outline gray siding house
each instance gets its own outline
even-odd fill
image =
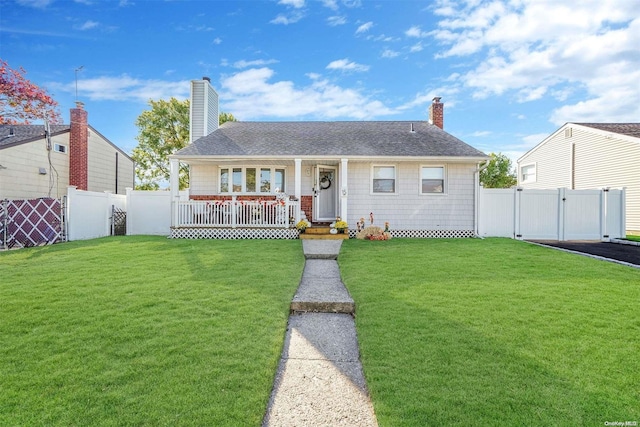
[[[518,185],[524,188],[542,189],[551,188],[585,189],[616,188],[626,188],[626,228],[628,234],[640,234],[640,171],[637,167],[640,163],[640,123],[567,123],[518,159]]]
[[[443,130],[443,104],[436,97],[430,109],[430,121],[246,122],[227,122],[218,128],[217,123],[201,126],[206,120],[192,115],[207,115],[212,110],[219,111],[210,102],[218,97],[207,79],[192,82],[191,121],[198,124],[190,145],[171,156],[173,203],[173,236],[216,237],[225,228],[272,228],[274,222],[286,229],[303,217],[313,222],[330,222],[339,217],[347,221],[351,230],[355,230],[357,221],[364,217],[368,224],[373,213],[375,225],[382,226],[388,221],[394,236],[413,237],[470,237],[477,234],[478,168],[489,159],[486,155]],[[177,192],[177,173],[180,163],[189,165],[190,175],[189,202],[180,201]],[[271,205],[288,211],[267,213]]]

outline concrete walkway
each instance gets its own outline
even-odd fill
[[[306,258],[304,272],[298,289],[291,304],[291,312],[283,350],[267,412],[263,421],[263,426],[378,426],[369,397],[359,357],[359,351],[354,321],[355,305],[341,280],[336,260],[343,240],[303,240],[303,250]]]

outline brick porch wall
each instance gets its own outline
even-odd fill
[[[311,223],[313,216],[313,196],[309,195],[307,196],[301,196],[301,210],[305,212],[307,218]]]

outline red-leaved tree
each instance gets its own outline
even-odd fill
[[[25,78],[26,71],[21,67],[17,70],[10,68],[7,62],[0,58],[0,124],[30,124],[32,120],[41,120],[46,118],[51,123],[61,123],[62,121],[60,114],[57,108],[58,104],[46,91]]]

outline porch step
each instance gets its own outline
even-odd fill
[[[315,239],[338,240],[342,240],[350,238],[347,229],[344,234],[331,234],[330,232],[331,228],[322,226],[314,226],[306,229],[305,232],[300,234],[300,239]]]

